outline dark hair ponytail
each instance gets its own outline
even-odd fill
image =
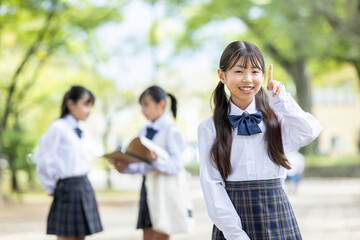
[[[62,118],[69,114],[70,112],[67,106],[67,102],[68,100],[72,100],[75,104],[76,103],[83,97],[83,95],[87,93],[89,96],[87,103],[91,103],[94,104],[95,102],[95,98],[93,94],[87,89],[81,86],[72,86],[66,93],[63,98],[63,100],[61,108],[61,113],[60,118]]]
[[[230,157],[232,142],[232,126],[228,118],[229,111],[230,107],[227,95],[226,94],[223,83],[219,82],[216,88],[213,93],[212,97],[214,102],[214,115],[213,115],[216,132],[216,137],[213,144],[211,148],[211,155],[214,163],[221,175],[224,180],[230,175],[232,171],[231,166]]]
[[[169,97],[171,101],[171,110],[173,114],[174,118],[176,118],[177,114],[177,101],[175,97],[173,97],[175,96],[169,93],[166,94],[169,96]]]
[[[210,151],[213,162],[220,173],[223,180],[225,181],[232,172],[230,157],[231,157],[232,135],[233,126],[230,123],[228,116],[230,109],[229,101],[224,88],[224,84],[219,82],[213,93],[214,109],[214,115],[213,115],[216,132],[216,136]],[[280,125],[276,115],[270,106],[268,97],[262,87],[261,88],[255,97],[257,110],[261,111],[263,116],[263,120],[266,127],[265,140],[267,143],[267,152],[270,158],[274,163],[287,169],[291,169],[288,161],[284,154]],[[263,74],[265,74],[265,65],[263,57],[259,49],[252,43],[244,41],[237,41],[231,43],[227,46],[222,54],[220,61],[220,68],[224,73],[229,70],[241,59],[242,59],[244,67],[246,68],[248,63],[251,63],[253,67],[256,67],[262,70]]]
[[[148,95],[157,103],[158,103],[162,100],[163,100],[166,102],[167,95],[170,99],[171,101],[171,110],[174,117],[175,119],[177,115],[177,101],[173,94],[167,93],[160,87],[156,85],[154,85],[148,88],[143,91],[139,98],[139,102],[140,104],[144,96]]]
[[[255,96],[256,102],[256,109],[262,112],[263,120],[266,127],[265,138],[267,145],[267,153],[272,161],[276,164],[282,166],[287,169],[291,169],[289,162],[284,153],[281,130],[280,124],[277,116],[274,112],[270,106],[268,97],[262,87],[261,87],[259,91]]]

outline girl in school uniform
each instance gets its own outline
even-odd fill
[[[85,121],[88,117],[95,100],[93,94],[88,90],[80,86],[73,86],[65,95],[63,99],[60,118],[54,121],[49,127],[42,137],[39,144],[39,150],[36,156],[37,172],[43,186],[49,196],[53,196],[53,200],[47,222],[47,234],[52,234],[56,235],[58,240],[65,240],[74,239],[78,240],[85,239],[85,236],[100,232],[103,230],[99,215],[96,201],[93,189],[88,179],[87,175],[91,169],[90,163],[86,157],[85,150],[81,139],[82,133],[78,126],[78,121]]]
[[[176,100],[174,96],[165,92],[160,86],[151,86],[142,93],[139,99],[143,115],[149,120],[146,125],[140,129],[139,136],[144,136],[160,146],[162,145],[163,139],[166,139],[165,149],[169,155],[169,159],[163,159],[159,157],[152,164],[144,163],[139,163],[125,164],[118,161],[115,165],[117,170],[124,173],[135,174],[140,174],[144,175],[141,190],[141,194],[137,229],[143,229],[143,240],[169,240],[170,236],[152,229],[152,223],[147,200],[146,179],[145,174],[150,171],[159,171],[168,174],[176,174],[183,170],[183,165],[181,159],[181,155],[186,146],[185,142],[180,131],[170,116],[165,111],[165,107],[167,103],[167,97],[169,97],[171,101],[171,110],[174,118],[176,118],[177,107],[176,106]]]
[[[290,168],[289,163],[284,154],[308,144],[320,134],[322,127],[319,123],[311,114],[304,112],[286,91],[284,85],[280,82],[272,79],[272,64],[269,70],[267,85],[268,97],[262,87],[265,70],[265,63],[261,52],[254,44],[244,41],[238,41],[228,44],[221,57],[218,72],[220,81],[213,93],[214,107],[214,114],[203,121],[198,128],[198,135],[200,159],[200,174],[201,184],[207,207],[208,213],[214,224],[212,235],[212,239],[245,240],[295,240],[302,239],[294,213],[282,187],[283,182],[286,176],[286,169]],[[230,99],[225,92],[224,85],[226,85],[230,93]]]

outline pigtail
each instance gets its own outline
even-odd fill
[[[261,87],[259,91],[255,96],[256,102],[256,108],[262,112],[263,120],[266,127],[265,138],[267,145],[267,153],[270,158],[274,163],[283,167],[287,169],[291,169],[289,162],[284,153],[282,138],[281,129],[279,121],[277,116],[272,109],[269,103],[268,97],[262,87]]]
[[[174,118],[176,118],[177,114],[177,101],[175,97],[173,97],[175,96],[169,93],[167,93],[167,97],[168,95],[171,101],[171,110],[173,114]]]
[[[71,89],[67,91],[63,98],[62,104],[61,107],[61,111],[60,118],[62,118],[66,116],[68,113],[69,115],[69,110],[67,106],[67,102],[69,99]]]
[[[210,151],[212,158],[214,164],[220,173],[223,180],[226,181],[227,177],[231,174],[232,170],[230,161],[232,141],[232,132],[233,128],[228,118],[230,107],[229,101],[222,82],[219,82],[212,96],[214,104],[214,113],[213,118],[216,131],[216,137],[214,141]]]

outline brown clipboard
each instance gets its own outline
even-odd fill
[[[143,145],[139,137],[136,137],[131,141],[127,147],[125,152],[120,151],[116,151],[104,155],[102,156],[108,159],[112,159],[116,161],[121,161],[126,163],[130,163],[143,162],[150,163],[156,160],[151,157],[150,150]]]

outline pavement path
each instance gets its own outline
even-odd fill
[[[360,179],[304,179],[301,184],[296,194],[289,194],[304,240],[340,240],[360,240]],[[0,240],[52,240],[56,237],[44,235],[46,218],[50,203],[50,197],[40,201],[35,200],[30,203],[24,204],[14,203],[0,204]],[[92,240],[140,240],[143,232],[135,229],[138,205],[138,193],[131,193],[123,195],[98,193],[97,194],[101,216],[105,231],[85,239]],[[191,184],[191,192],[195,208],[195,228],[191,233],[174,235],[171,240],[205,240],[210,239],[212,226],[207,214],[198,179],[194,177]]]

